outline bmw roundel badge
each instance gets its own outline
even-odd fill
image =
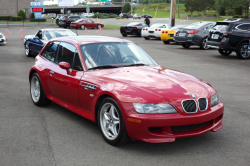
[[[189,95],[193,98],[196,98],[196,95],[192,94]]]

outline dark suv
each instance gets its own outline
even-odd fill
[[[248,48],[250,36],[250,20],[248,19],[239,19],[234,21],[230,20],[220,21],[222,22],[217,22],[213,29],[210,32],[207,42],[208,47],[215,48],[217,48],[220,54],[226,56],[230,55],[233,51],[235,51],[238,57],[243,59],[247,59],[250,58],[250,53],[249,55],[247,47]]]
[[[59,26],[61,26],[65,28],[70,27],[71,22],[74,22],[81,18],[79,15],[71,15],[69,16],[68,15],[61,17],[59,20]]]

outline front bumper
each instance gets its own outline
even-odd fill
[[[5,39],[0,39],[0,44],[3,45],[1,44],[6,44],[7,43]]]
[[[208,110],[202,113],[189,115],[173,114],[140,114],[136,113],[132,104],[133,103],[121,103],[123,110],[124,121],[128,135],[133,139],[153,143],[174,142],[176,138],[181,138],[186,137],[197,136],[205,133],[211,131],[215,132],[221,129],[223,125],[222,124],[222,120],[224,109],[224,105],[221,101],[220,103]]]

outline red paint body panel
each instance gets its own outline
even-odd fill
[[[102,29],[104,26],[104,24],[98,22],[94,22],[90,23],[85,21],[87,20],[83,20],[83,22],[71,22],[70,27],[75,28],[79,28],[82,26],[80,25],[85,25],[86,28],[97,28],[98,25],[101,25]]]
[[[30,72],[36,71],[39,75],[47,98],[68,109],[92,121],[96,122],[96,103],[99,97],[103,95],[108,95],[114,98],[117,102],[121,109],[126,128],[128,133],[131,138],[142,141],[155,143],[164,142],[173,142],[177,138],[187,137],[199,135],[211,131],[217,131],[222,128],[222,119],[224,110],[224,106],[222,102],[210,108],[209,104],[207,110],[203,112],[199,111],[189,114],[184,111],[180,103],[186,99],[191,99],[190,94],[196,94],[196,102],[199,97],[206,97],[209,103],[212,95],[217,93],[208,83],[187,74],[159,66],[143,66],[116,68],[99,70],[87,71],[80,49],[80,45],[99,42],[131,42],[126,40],[113,38],[102,37],[98,38],[78,37],[78,40],[72,37],[53,39],[52,41],[64,41],[76,45],[84,71],[78,71],[72,70],[72,74],[67,74],[66,70],[59,67],[59,65],[51,62],[40,56],[43,51],[36,57],[35,64],[31,69]],[[135,111],[133,103],[169,103],[176,109],[178,113],[172,114],[140,114]],[[201,127],[186,131],[174,132],[173,128],[177,126],[186,126],[202,124]],[[95,90],[89,90],[84,87],[86,84],[95,86]],[[127,118],[141,120],[141,123],[137,123],[127,120]],[[54,75],[50,75],[50,71],[54,71]]]

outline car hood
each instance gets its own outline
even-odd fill
[[[190,75],[177,71],[165,68],[158,66],[145,66],[141,67],[128,67],[113,69],[102,70],[98,71],[93,71],[98,75],[97,77],[103,81],[104,80],[109,84],[126,84],[126,91],[131,87],[136,88],[131,91],[135,96],[142,92],[152,96],[154,96],[150,98],[158,98],[165,101],[165,102],[172,103],[178,102],[180,104],[182,100],[191,99],[191,94],[196,95],[196,98],[203,97],[211,98],[211,94],[216,93],[214,89],[207,83]],[[148,98],[142,102],[153,102]]]

